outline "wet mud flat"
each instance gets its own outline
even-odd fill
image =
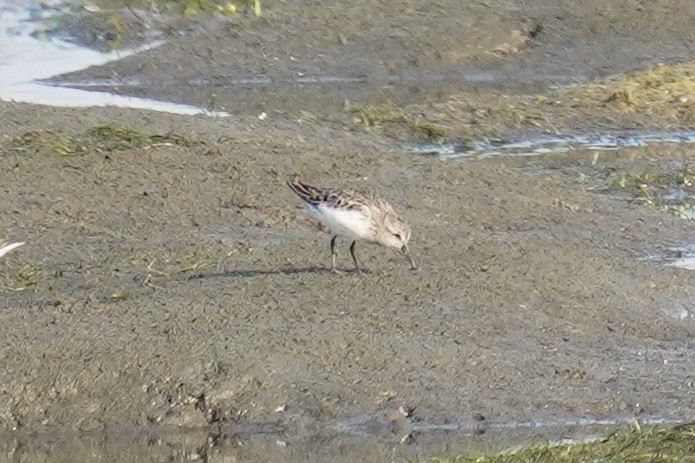
[[[392,132],[369,111],[347,111],[340,91],[327,96],[336,106],[307,110],[290,85],[272,103],[244,106],[227,118],[186,117],[119,108],[64,109],[1,102],[0,175],[0,229],[6,238],[28,242],[0,260],[2,353],[0,423],[15,440],[6,447],[29,455],[32,438],[57,449],[55,435],[114,436],[135,428],[168,448],[181,444],[181,455],[248,446],[258,452],[240,458],[281,455],[299,460],[318,445],[344,445],[348,462],[365,441],[373,452],[363,459],[403,458],[498,447],[568,432],[581,437],[581,417],[595,423],[682,421],[693,418],[693,272],[664,264],[672,249],[692,244],[692,224],[662,200],[675,188],[690,189],[692,144],[632,146],[598,154],[591,148],[533,157],[449,159],[404,151],[403,123]],[[423,270],[413,273],[404,257],[377,247],[358,246],[358,255],[370,272],[364,276],[330,274],[329,236],[304,214],[283,181],[294,173],[316,183],[373,191],[390,200],[413,227],[412,249]],[[444,126],[442,106],[460,104],[435,90],[408,95],[402,107],[406,128]],[[503,112],[488,111],[475,133],[514,137],[537,124],[514,124]],[[592,131],[610,124],[586,117],[591,108],[562,106],[554,126]],[[85,73],[156,71],[143,61],[168,58],[164,49]],[[464,95],[475,106],[518,96],[518,91],[478,88]],[[500,69],[541,58],[532,46],[485,62]],[[150,85],[137,91],[190,103],[184,91]],[[651,128],[686,129],[690,121],[679,113],[675,121],[660,113]],[[379,106],[384,95],[379,86],[369,86],[362,107]],[[202,34],[185,40],[191,47],[209,47],[219,39]],[[527,422],[540,432],[514,434],[504,426]],[[350,269],[346,243],[340,243],[339,266]],[[203,431],[171,440],[169,430]],[[260,61],[267,43],[247,52]],[[253,22],[242,34],[257,34],[264,26]],[[234,106],[230,95],[221,97],[225,111]],[[424,61],[415,68],[452,66]],[[504,27],[498,35],[508,37],[515,29]],[[143,441],[125,438],[127,448]],[[557,424],[546,435],[544,423]],[[199,57],[180,52],[181,60]]]
[[[675,147],[624,150],[594,159],[593,152],[577,153],[571,159],[554,157],[452,161],[380,151],[359,131],[314,130],[311,143],[301,142],[286,121],[242,133],[227,121],[185,120],[175,136],[141,132],[104,124],[132,125],[127,110],[74,110],[64,113],[72,128],[11,134],[3,141],[3,228],[29,244],[3,258],[3,345],[4,425],[18,433],[64,428],[81,432],[156,425],[209,430],[213,433],[270,433],[284,442],[329,430],[339,435],[372,437],[395,442],[430,425],[465,431],[474,421],[509,422],[587,417],[688,419],[692,411],[692,273],[643,258],[690,241],[690,223],[669,212],[605,195],[600,190],[624,192],[609,179],[612,172],[642,172],[660,164],[686,165],[689,148]],[[284,183],[285,172],[301,172],[305,178],[329,179],[349,187],[378,191],[399,206],[414,228],[413,250],[423,269],[413,273],[403,256],[365,245],[357,249],[370,274],[338,276],[329,273],[328,237],[301,211]],[[34,121],[63,111],[5,105],[13,114]],[[350,268],[346,246],[339,254],[340,267]]]

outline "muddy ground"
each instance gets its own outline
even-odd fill
[[[3,237],[29,243],[0,261],[1,424],[22,446],[35,433],[153,432],[178,426],[216,436],[270,433],[271,442],[247,459],[281,452],[304,462],[299,445],[316,450],[332,436],[373,438],[390,448],[423,423],[484,430],[486,423],[532,420],[663,418],[692,419],[695,414],[693,294],[695,273],[643,258],[692,242],[692,224],[660,209],[620,199],[613,193],[615,173],[637,176],[646,171],[682,171],[691,165],[694,146],[663,145],[596,155],[593,151],[533,158],[441,161],[438,157],[406,155],[391,138],[354,124],[343,100],[372,104],[389,100],[401,105],[445,101],[450,92],[463,92],[471,101],[614,74],[662,62],[694,59],[693,2],[666,1],[582,2],[536,0],[532,2],[373,2],[269,3],[262,18],[194,19],[190,35],[167,34],[168,43],[157,49],[67,78],[135,77],[147,85],[120,91],[228,110],[230,118],[187,117],[127,109],[64,109],[0,102],[0,231]],[[402,255],[366,244],[357,248],[368,275],[330,274],[329,236],[303,213],[283,181],[295,174],[318,184],[374,191],[391,201],[413,227],[411,247],[422,268],[413,273]],[[352,84],[318,85],[295,83],[298,74],[360,78]],[[465,446],[429,437],[416,456]],[[271,85],[231,85],[230,78],[269,77]],[[340,242],[339,266],[350,269],[347,243]],[[365,460],[395,456],[378,446]],[[496,432],[482,445],[493,447],[506,433]],[[515,47],[516,30],[529,36]],[[366,450],[357,445],[344,458]],[[578,130],[596,129],[588,120]]]

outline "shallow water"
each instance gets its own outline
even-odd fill
[[[210,111],[192,106],[148,99],[122,96],[107,92],[87,91],[58,84],[50,84],[40,81],[52,77],[121,59],[158,46],[163,42],[155,41],[134,49],[113,51],[108,54],[86,48],[57,38],[41,39],[41,23],[65,12],[65,6],[60,2],[18,2],[0,0],[0,100],[66,107],[112,106],[143,109],[188,115],[228,116],[224,112]]]
[[[563,444],[588,441],[616,430],[620,426],[637,423],[643,426],[677,424],[681,422],[648,416],[637,420],[633,417],[602,419],[576,417],[549,421],[498,422],[486,424],[475,420],[469,424],[431,425],[420,423],[402,432],[377,436],[351,432],[336,431],[334,426],[327,427],[323,432],[308,438],[294,438],[281,432],[251,433],[228,429],[220,429],[211,432],[195,431],[181,433],[169,430],[147,429],[139,432],[116,430],[105,433],[85,433],[79,436],[58,435],[51,433],[26,436],[20,433],[7,440],[0,441],[0,447],[4,455],[12,455],[13,461],[51,462],[114,461],[252,461],[324,461],[328,459],[339,462],[366,461],[421,461],[434,455],[463,455],[470,456],[502,451],[532,442]]]
[[[463,436],[472,433],[479,434],[490,433],[493,440],[500,437],[493,434],[524,430],[545,430],[553,434],[564,434],[564,430],[572,428],[576,436],[583,435],[582,429],[598,426],[610,428],[615,428],[638,421],[644,425],[651,426],[680,424],[684,421],[656,416],[645,416],[638,419],[634,416],[618,416],[602,418],[598,418],[587,416],[575,416],[573,417],[560,417],[553,419],[531,419],[516,421],[487,421],[482,416],[478,419],[454,421],[443,423],[430,423],[422,421],[416,421],[402,427],[404,433],[416,433],[420,434],[447,431],[458,433]],[[325,428],[355,436],[374,437],[373,426],[373,421],[368,415],[349,420],[343,420],[330,424]],[[569,434],[563,437],[571,437]]]
[[[664,262],[665,265],[681,269],[690,270],[695,270],[695,244],[687,244],[683,246],[666,248],[663,252],[647,256],[644,260],[650,260]],[[688,315],[687,318],[689,318],[693,315]]]
[[[649,146],[655,144],[690,144],[695,143],[695,131],[678,132],[612,133],[590,135],[586,134],[551,136],[539,136],[507,141],[482,140],[464,144],[423,144],[407,146],[404,148],[407,153],[439,156],[444,159],[471,158],[484,158],[496,156],[537,156],[552,153],[565,153],[581,150],[614,150]]]

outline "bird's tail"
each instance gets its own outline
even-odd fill
[[[287,181],[287,184],[291,190],[295,192],[302,200],[312,205],[316,205],[324,199],[325,195],[325,190],[306,184],[295,178],[295,179]]]

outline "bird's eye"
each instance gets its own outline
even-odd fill
[[[399,241],[403,241],[401,240],[403,239],[401,234],[399,233],[394,233],[393,236],[395,236]]]

